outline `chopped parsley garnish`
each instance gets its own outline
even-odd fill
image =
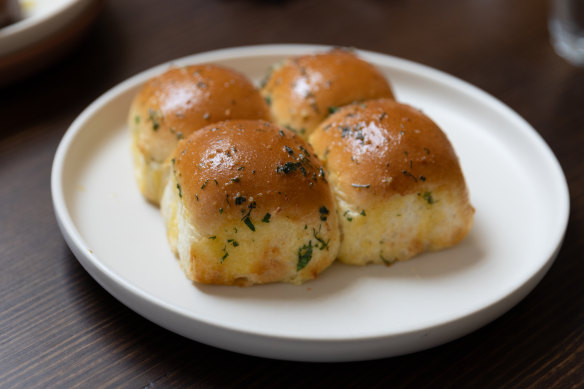
[[[322,221],[326,221],[329,214],[329,210],[324,206],[322,206],[319,208],[320,218]]]
[[[314,247],[318,248],[321,250],[327,249],[328,251],[328,244],[330,241],[330,239],[326,241],[320,236],[320,233],[322,225],[319,225],[319,228],[318,233],[314,227],[313,230],[313,235],[316,240],[320,243],[320,245],[316,244]]]
[[[248,205],[248,210],[246,214],[244,209],[241,210],[243,216],[241,220],[253,231],[255,231],[255,227],[250,218],[250,213],[251,215],[252,210],[256,208],[256,203],[257,202],[253,201]],[[241,202],[238,203],[238,201],[236,198],[236,204],[241,204]],[[237,198],[242,198],[241,196]],[[244,200],[245,202],[245,197]]]
[[[339,108],[335,106],[329,106],[328,109],[328,113],[331,114],[335,113]]]
[[[246,214],[244,209],[241,209],[242,216],[243,214],[242,220],[249,217],[252,211],[252,210],[256,208],[256,203],[257,202],[253,201],[248,205],[248,210]]]
[[[177,183],[176,187],[177,187],[180,199],[181,197],[182,199],[182,192],[180,184]]]
[[[302,154],[299,155],[300,160],[301,159],[305,159],[305,155],[308,156],[311,154],[301,145],[299,145],[298,148],[304,155]]]
[[[237,176],[233,178],[231,178],[232,183],[233,182],[237,182],[236,183],[240,182],[240,178],[241,177]]]
[[[264,223],[269,223],[270,221],[271,215],[270,213],[266,213],[263,218],[262,221]]]
[[[272,102],[272,100],[270,96],[265,96],[264,99],[268,106],[271,106]]]
[[[346,218],[347,220],[347,221],[351,222],[352,221],[352,217],[346,215],[350,212],[350,210],[346,210],[343,214],[342,216]]]
[[[351,133],[351,128],[347,126],[343,126],[342,128],[341,126],[341,134],[342,138],[344,138]]]
[[[289,174],[297,170],[299,170],[304,174],[302,175],[306,176],[306,169],[302,166],[302,162],[286,162],[282,165],[278,165],[276,168],[276,172],[279,173]]]
[[[140,116],[138,115],[137,114],[134,118],[135,123],[138,124],[140,123]]]
[[[229,253],[227,252],[226,247],[223,248],[224,254],[221,259],[220,262],[221,263],[223,263],[225,259],[229,256]]]
[[[243,221],[251,230],[255,232],[255,227],[251,221],[249,217],[250,216],[246,216],[243,220]]]
[[[406,170],[404,170],[403,169],[402,174],[409,177],[411,177],[416,183],[418,180],[413,174]]]
[[[156,131],[159,129],[160,125],[160,121],[162,118],[162,114],[160,111],[149,108],[148,111],[148,116],[150,121],[152,122],[153,130]]]
[[[363,209],[360,214],[360,215],[365,216],[366,216],[366,213],[364,209]]]
[[[288,146],[284,145],[283,148],[288,154],[293,155],[294,155],[294,153],[293,149]]]
[[[422,194],[423,199],[426,200],[427,203],[430,204],[430,205],[435,203],[436,201],[432,196],[431,192],[427,191]]]
[[[216,238],[216,236],[210,236],[209,239],[215,240]]]
[[[392,263],[396,261],[394,259],[393,261],[387,260],[387,259],[383,257],[382,252],[381,250],[379,254],[381,260],[388,266],[392,264]]]
[[[243,196],[239,196],[235,198],[235,203],[236,205],[240,205],[246,201],[246,198]]]
[[[239,243],[233,239],[228,239],[227,242],[232,244],[234,248],[235,247],[239,246]]]
[[[298,249],[298,254],[297,271],[299,271],[305,267],[307,266],[307,265],[310,261],[312,257],[312,242],[310,241],[309,240],[308,245],[304,245]]]

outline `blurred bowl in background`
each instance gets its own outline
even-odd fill
[[[21,0],[23,18],[15,23],[0,28],[0,86],[15,82],[38,71],[54,62],[76,43],[100,11],[103,4],[103,0]]]

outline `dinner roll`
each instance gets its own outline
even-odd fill
[[[162,74],[147,81],[135,98],[131,106],[128,120],[133,136],[133,149],[135,173],[141,192],[151,202],[158,204],[167,180],[168,168],[167,158],[172,152],[180,139],[185,138],[196,130],[212,123],[228,119],[270,119],[269,109],[264,100],[251,82],[243,75],[231,69],[211,64],[204,64],[172,68]]]
[[[249,285],[276,282],[286,282],[297,284],[313,279],[334,261],[340,245],[340,235],[333,197],[322,167],[309,145],[294,133],[269,122],[259,121],[234,120],[214,124],[201,129],[179,144],[171,159],[172,171],[160,206],[167,228],[169,242],[188,278],[200,283]]]
[[[397,260],[404,260],[426,250],[436,250],[452,246],[461,240],[471,228],[474,212],[457,156],[447,137],[434,122],[417,109],[388,99],[380,99],[347,106],[339,110],[320,125],[310,137],[310,141],[319,157],[323,160],[328,172],[328,178],[336,199],[343,239],[338,259],[344,263],[362,265],[370,263],[389,264]]]
[[[353,53],[345,49],[335,49],[329,52],[312,55],[308,55],[286,60],[282,63],[274,66],[264,82],[261,92],[270,105],[271,112],[277,123],[298,133],[306,139],[316,126],[330,114],[341,106],[354,102],[378,98],[393,98],[392,88],[384,77],[375,67],[359,58]]]

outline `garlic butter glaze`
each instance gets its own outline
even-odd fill
[[[171,160],[172,169],[171,178],[165,192],[162,205],[171,244],[188,277],[198,282],[247,285],[270,282],[285,282],[300,283],[313,278],[332,263],[336,256],[340,242],[340,237],[333,197],[322,165],[308,144],[293,132],[267,122],[238,120],[221,122],[201,129],[179,144]]]
[[[392,88],[381,72],[372,65],[362,60],[348,49],[335,49],[328,52],[291,58],[274,65],[264,81],[261,92],[270,106],[271,111],[277,123],[294,131],[307,139],[314,128],[332,112],[344,105],[376,98],[394,98]]]
[[[132,130],[135,171],[141,191],[147,199],[155,203],[159,202],[168,175],[167,159],[177,145],[178,141],[187,137],[193,132],[212,123],[229,119],[263,119],[267,121],[270,117],[269,108],[252,83],[242,74],[232,69],[212,64],[205,64],[171,68],[162,74],[147,81],[132,102],[128,119],[129,126]]]
[[[397,260],[404,260],[424,251],[441,249],[458,243],[468,232],[472,225],[474,210],[469,201],[469,195],[458,159],[447,137],[435,123],[420,111],[410,106],[387,99],[380,99],[347,106],[337,111],[321,124],[310,137],[310,141],[319,157],[324,161],[337,203],[343,237],[339,258],[343,262],[354,264],[381,263],[389,264]]]

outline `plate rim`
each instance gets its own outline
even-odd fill
[[[469,318],[497,308],[501,311],[486,322],[472,328],[468,332],[480,327],[512,307],[533,289],[551,266],[560,248],[567,228],[570,205],[568,187],[565,175],[556,157],[539,133],[516,112],[495,97],[467,82],[437,69],[405,59],[386,54],[363,50],[355,50],[366,60],[373,58],[385,63],[400,67],[400,70],[442,81],[446,80],[448,84],[477,93],[515,120],[522,132],[536,142],[540,152],[544,152],[554,171],[562,183],[563,206],[559,211],[562,215],[562,228],[555,231],[554,246],[545,256],[547,260],[529,277],[518,285],[514,284],[501,298],[486,305],[481,305],[470,312],[432,326],[424,326],[406,331],[373,335],[358,335],[348,338],[344,336],[319,337],[301,337],[293,335],[264,334],[195,316],[188,310],[169,303],[141,289],[110,269],[92,253],[84,252],[79,248],[88,247],[67,209],[62,182],[62,173],[66,156],[74,139],[82,130],[85,122],[111,99],[127,90],[135,87],[146,79],[173,65],[178,65],[182,63],[205,62],[208,57],[215,61],[245,57],[254,57],[266,55],[278,55],[287,56],[330,49],[331,45],[289,44],[270,44],[233,47],[209,51],[183,57],[160,64],[142,71],[116,85],[101,95],[82,111],[67,130],[56,151],[51,172],[51,191],[56,217],[63,236],[77,259],[90,275],[112,295],[133,310],[162,326],[176,333],[180,332],[165,325],[152,318],[147,312],[141,312],[125,302],[129,296],[119,297],[112,282],[135,298],[144,299],[155,305],[157,309],[168,310],[186,320],[195,320],[199,326],[207,326],[209,331],[217,330],[236,333],[248,336],[285,341],[316,343],[322,344],[368,342],[415,334],[436,327],[447,327],[455,322],[468,321]],[[515,300],[504,304],[505,300],[515,293]],[[195,339],[200,342],[206,343],[204,339]]]

